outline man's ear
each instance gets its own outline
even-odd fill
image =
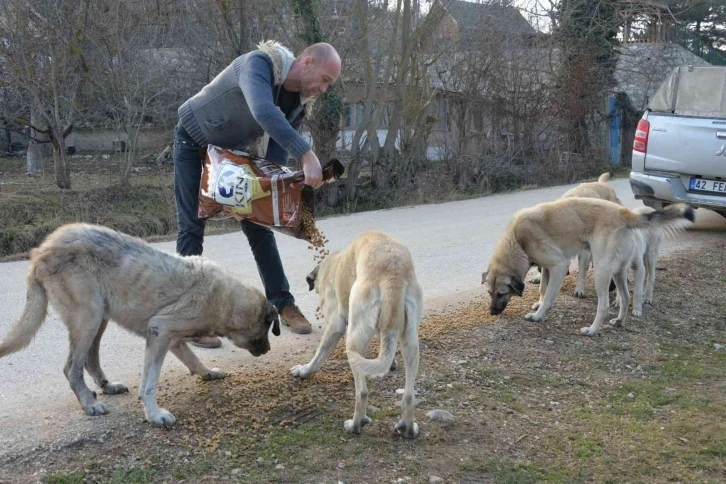
[[[311,291],[315,289],[315,284],[317,277],[319,269],[319,265],[314,268],[315,269],[306,276],[306,280],[309,286],[309,291]]]
[[[516,277],[512,277],[509,286],[515,293],[516,294],[521,297],[525,288],[525,284],[522,280],[515,276]]]
[[[486,281],[486,280],[488,273],[488,269],[482,273],[481,285],[482,283],[483,285]]]

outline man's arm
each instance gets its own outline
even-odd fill
[[[279,145],[275,140],[270,137],[266,153],[265,159],[281,165],[286,165],[288,160],[288,152]],[[304,118],[303,112],[292,122],[291,126],[298,132]]]
[[[274,81],[271,69],[267,61],[259,56],[249,56],[244,66],[234,65],[240,87],[244,95],[251,113],[259,125],[270,137],[270,143],[274,143],[297,159],[301,159],[306,152],[310,151],[310,146],[299,134],[296,128],[292,126],[274,103],[272,86]],[[273,155],[278,156],[274,153],[275,149],[273,147]]]

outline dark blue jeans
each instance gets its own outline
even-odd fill
[[[198,199],[203,161],[199,152],[200,146],[193,141],[180,122],[175,129],[173,154],[174,170],[174,190],[177,209],[178,231],[176,251],[182,256],[201,255],[203,250],[203,240],[206,220],[197,218],[198,208]],[[284,307],[296,303],[289,289],[289,284],[284,272],[273,232],[268,228],[245,220],[240,223],[242,231],[246,236],[253,253],[265,290],[267,299],[281,312]]]

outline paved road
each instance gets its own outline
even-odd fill
[[[370,229],[383,230],[404,242],[411,250],[429,308],[441,301],[465,298],[480,289],[480,275],[494,246],[512,215],[519,209],[559,197],[570,185],[455,202],[371,212],[327,219],[319,222],[319,226],[329,239],[329,248],[335,250],[343,247],[361,232]],[[23,351],[0,360],[0,456],[42,440],[66,438],[99,427],[99,420],[85,417],[63,375],[62,370],[67,350],[67,330],[52,312],[32,344]],[[283,335],[272,340],[272,352],[256,359],[227,343],[221,350],[195,350],[207,364],[229,371],[237,371],[276,361],[295,363],[308,361],[322,333],[316,323],[311,336],[296,336],[283,328]],[[101,362],[109,379],[125,382],[135,393],[140,381],[144,346],[143,341],[111,324],[101,344]],[[305,314],[313,318],[317,302],[307,290],[305,276],[314,266],[312,253],[305,242],[278,235],[278,242],[293,293]],[[206,238],[205,255],[231,269],[251,284],[262,287],[251,254],[241,232]],[[24,278],[28,262],[0,263],[0,335],[4,335],[22,309],[25,298]],[[109,407],[120,418],[143,419],[141,408],[134,397],[116,397]],[[162,381],[171,382],[184,377],[183,366],[170,354],[165,363]],[[634,207],[642,203],[633,199],[627,180],[615,180],[613,185],[626,205]],[[155,244],[160,250],[174,252],[174,243],[168,242]],[[706,218],[724,226],[715,214],[708,212]],[[117,418],[108,416],[108,425]]]

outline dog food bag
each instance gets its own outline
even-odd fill
[[[251,155],[243,152],[226,150],[213,145],[208,145],[204,159],[198,203],[198,217],[205,219],[222,219],[232,217],[238,220],[248,220],[298,238],[310,241],[310,230],[306,230],[305,223],[314,212],[314,194],[312,188],[304,184],[304,175],[302,171],[293,171],[288,168]],[[323,167],[323,180],[328,183],[342,176],[344,168],[340,162],[334,159]],[[303,213],[304,207],[306,213],[304,218]]]

